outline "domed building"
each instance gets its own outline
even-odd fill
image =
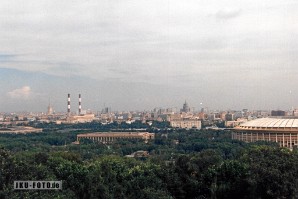
[[[289,119],[283,118],[260,118],[241,124],[233,129],[232,135],[232,139],[240,140],[247,142],[264,141],[268,141],[277,142],[282,147],[286,147],[292,149],[293,147],[297,147],[298,143],[298,119],[288,118]]]

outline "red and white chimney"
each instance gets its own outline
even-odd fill
[[[67,108],[67,112],[69,116],[70,114],[70,94],[68,94]]]
[[[79,94],[79,115],[81,115],[81,94]]]

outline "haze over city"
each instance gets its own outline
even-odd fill
[[[77,103],[77,96],[81,92],[84,109],[100,110],[106,105],[115,110],[142,110],[157,107],[180,107],[185,100],[196,109],[206,106],[215,109],[288,109],[298,106],[298,91],[296,81],[298,73],[297,58],[298,49],[297,2],[293,0],[235,1],[229,0],[217,1],[213,0],[185,1],[178,0],[156,1],[135,0],[129,1],[92,0],[80,1],[67,0],[63,1],[53,0],[31,1],[10,0],[0,3],[0,89],[2,96],[0,100],[0,112],[19,111],[45,111],[50,101],[56,111],[66,111],[66,94],[71,93],[74,103]]]

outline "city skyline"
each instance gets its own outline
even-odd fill
[[[46,110],[37,111],[27,110],[5,111],[0,111],[0,113],[5,114],[34,114],[59,115],[63,114],[70,115],[102,114],[119,113],[154,113],[165,114],[188,113],[192,114],[203,113],[210,114],[223,113],[245,113],[247,112],[252,113],[263,112],[269,114],[277,114],[274,112],[281,112],[287,114],[297,114],[298,108],[292,107],[285,109],[278,108],[260,109],[248,109],[247,107],[243,107],[238,109],[230,109],[232,108],[224,109],[213,109],[207,106],[202,103],[197,107],[190,105],[187,100],[177,106],[156,106],[149,109],[125,109],[121,110],[115,109],[105,103],[98,109],[82,108],[82,95],[80,94],[75,95],[68,93],[66,98],[66,102],[64,105],[63,110],[59,110],[54,107],[61,107],[56,105],[49,100],[47,105]],[[25,86],[24,90],[28,89]],[[18,95],[16,91],[14,94]]]
[[[77,108],[77,94],[82,93],[82,109],[101,110],[105,104],[115,110],[150,110],[156,107],[180,107],[185,100],[196,109],[207,107],[224,110],[231,109],[239,110],[246,108],[252,110],[287,109],[298,107],[298,90],[296,84],[296,79],[298,72],[297,61],[298,28],[296,24],[298,3],[292,0],[255,1],[251,2],[226,0],[222,1],[183,1],[179,0],[167,1],[153,1],[135,0],[127,2],[105,0],[100,2],[94,0],[82,1],[59,1],[55,0],[29,1],[12,0],[0,3],[0,73],[1,85],[0,112],[29,111],[45,111],[50,101],[56,111],[66,111],[67,93],[71,93]]]

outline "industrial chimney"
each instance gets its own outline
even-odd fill
[[[81,115],[81,94],[79,94],[79,115]]]
[[[68,98],[67,107],[67,111],[69,117],[70,115],[70,94],[68,94]]]

